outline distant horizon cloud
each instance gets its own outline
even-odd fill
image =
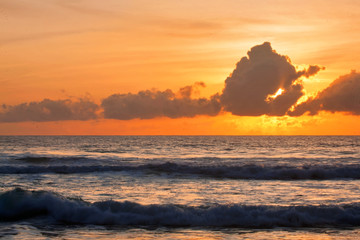
[[[11,106],[3,104],[1,107],[3,111],[0,114],[0,122],[19,122],[28,121],[41,122],[52,121],[75,120],[89,120],[98,118],[96,113],[99,108],[99,106],[93,102],[87,99],[80,98],[76,102],[69,99],[59,100],[55,100],[45,99],[39,102],[35,102],[23,103],[17,105]]]
[[[171,118],[188,117],[193,117],[199,115],[204,115],[213,116],[218,115],[221,109],[219,98],[217,94],[210,97],[209,99],[205,98],[191,98],[198,87],[205,87],[204,82],[198,82],[193,85],[183,87],[176,93],[169,89],[164,91],[154,90],[149,90],[141,91],[135,94],[131,93],[123,94],[114,94],[104,99],[101,104],[104,110],[104,117],[111,119],[128,120],[137,118],[142,119],[149,119],[157,117],[167,117]]]
[[[105,98],[98,104],[88,99],[80,98],[75,101],[70,99],[56,100],[45,99],[38,102],[29,102],[11,106],[3,104],[0,110],[0,122],[17,122],[32,121],[37,122],[75,120],[112,119],[124,120],[137,119],[150,119],[160,117],[176,118],[187,117],[191,118],[199,115],[212,116],[218,115],[222,112],[229,112],[234,115],[243,116],[300,116],[304,114],[315,115],[321,111],[338,112],[344,112],[355,115],[360,115],[360,74],[354,71],[335,80],[325,89],[306,101],[298,104],[299,99],[305,95],[302,77],[310,78],[326,67],[310,65],[305,69],[298,71],[287,56],[278,54],[271,46],[269,41],[251,48],[247,55],[240,59],[232,73],[225,80],[223,90],[207,98],[197,97],[201,87],[206,87],[204,82],[200,82],[180,88],[177,92],[169,89],[162,91],[156,89],[139,91],[138,93],[116,93]]]

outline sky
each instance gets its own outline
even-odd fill
[[[214,135],[360,135],[360,3],[356,0],[312,0],[308,1],[278,0],[171,1],[165,0],[107,0],[103,1],[87,0],[0,0],[0,135]]]

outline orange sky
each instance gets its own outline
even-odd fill
[[[131,93],[154,88],[161,90],[171,89],[175,92],[180,88],[200,81],[206,84],[198,96],[208,97],[223,90],[225,80],[234,69],[236,64],[254,46],[268,41],[277,53],[289,56],[292,64],[300,70],[312,65],[326,67],[316,75],[303,79],[306,95],[315,95],[340,76],[349,74],[351,70],[360,70],[360,6],[357,0],[338,1],[332,0],[290,1],[286,0],[252,1],[196,1],[138,0],[126,1],[110,0],[104,1],[86,0],[51,0],[44,2],[29,0],[0,0],[0,100],[0,104],[11,105],[41,101],[46,98],[51,100],[87,98],[100,105],[102,100],[115,93]],[[313,116],[237,116],[223,110],[219,115],[174,118],[158,117],[152,119],[114,120],[110,119],[45,121],[0,122],[0,134],[245,134],[360,134],[359,115],[339,112],[335,113],[323,112]]]

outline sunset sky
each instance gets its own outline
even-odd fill
[[[93,0],[0,0],[0,134],[51,134],[156,135],[174,134],[179,135],[309,135],[360,135],[360,4],[358,0],[307,0],[303,1],[281,0],[224,1],[114,0],[99,1]]]

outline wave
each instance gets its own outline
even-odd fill
[[[0,221],[15,221],[35,218],[37,219],[44,218],[48,222],[67,224],[85,224],[130,226],[183,227],[231,227],[254,228],[293,227],[347,227],[360,226],[360,205],[322,206],[264,206],[228,205],[198,206],[200,207],[165,204],[142,205],[137,203],[125,201],[126,202],[107,201],[90,203],[80,200],[68,199],[53,193],[42,191],[29,191],[18,188],[0,194]]]
[[[360,179],[360,165],[355,164],[335,166],[323,165],[284,166],[274,165],[276,166],[269,166],[250,164],[238,166],[226,166],[212,165],[208,166],[202,165],[189,165],[166,162],[167,163],[135,165],[48,165],[36,165],[24,166],[20,165],[0,166],[0,174],[29,174],[46,173],[69,174],[81,173],[104,172],[108,172],[135,171],[147,174],[154,174],[163,173],[171,175],[174,174],[178,176],[180,174],[184,176],[200,176],[214,178],[248,179],[261,180],[320,180],[343,179]]]

